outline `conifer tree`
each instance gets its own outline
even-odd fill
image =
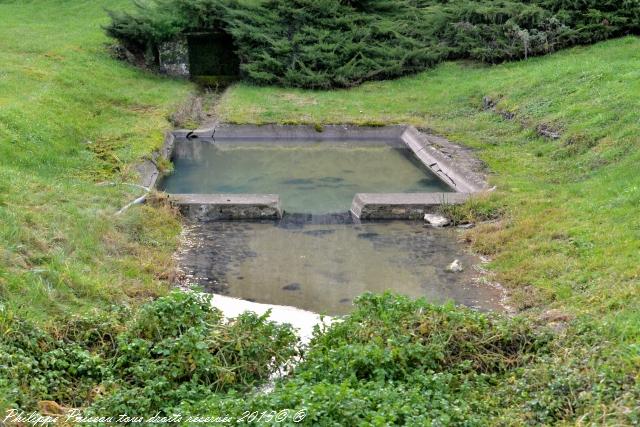
[[[255,83],[312,88],[349,87],[368,80],[392,78],[424,70],[444,60],[467,58],[493,63],[549,53],[571,45],[591,43],[617,36],[640,33],[640,0],[150,0],[143,2],[137,0],[134,13],[111,12],[112,23],[105,29],[109,35],[118,39],[129,49],[139,52],[157,49],[158,44],[189,32],[224,32],[232,35],[237,55],[240,59],[242,77]]]

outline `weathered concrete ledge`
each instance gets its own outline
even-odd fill
[[[162,174],[158,166],[158,161],[171,159],[173,152],[176,138],[173,132],[166,132],[163,144],[159,151],[152,153],[151,157],[142,161],[135,166],[135,170],[138,172],[139,178],[139,185],[149,188],[155,188]]]
[[[216,220],[238,220],[261,219],[277,219],[282,217],[279,195],[273,194],[172,194],[168,197],[172,205],[176,206],[185,217],[201,221]]]
[[[448,204],[462,204],[472,195],[468,193],[357,193],[352,201],[351,212],[355,217],[363,220],[368,219],[422,219],[425,213],[434,213],[440,206]]]
[[[406,126],[401,138],[420,160],[429,169],[456,192],[467,193],[474,193],[487,189],[487,185],[483,175],[478,171],[480,162],[469,154],[469,150],[453,144],[444,138],[422,133],[412,126]]]
[[[316,140],[366,140],[370,141],[383,140],[389,141],[399,140],[407,126],[400,125],[380,126],[330,125],[319,126],[301,125],[279,125],[275,124],[255,125],[243,125],[217,124],[216,126],[208,129],[186,130],[174,130],[174,135],[179,138],[205,138],[217,140],[224,139],[280,141],[285,140]]]

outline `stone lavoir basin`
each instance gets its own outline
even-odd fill
[[[434,229],[419,221],[425,213],[434,212],[441,203],[461,203],[471,194],[485,188],[478,174],[457,165],[448,142],[438,139],[436,151],[433,142],[415,129],[401,126],[380,128],[326,127],[320,132],[313,127],[279,126],[226,126],[195,133],[177,132],[168,152],[174,164],[174,171],[160,180],[157,186],[168,194],[185,216],[183,243],[177,255],[183,284],[201,286],[210,292],[261,303],[292,306],[319,313],[337,315],[350,312],[354,298],[367,291],[380,292],[387,290],[440,303],[448,300],[485,310],[500,309],[500,291],[477,283],[473,266],[479,262],[458,243],[456,229]],[[463,272],[453,273],[446,268],[455,258],[465,267]]]
[[[302,140],[284,141],[219,140],[213,141],[193,139],[177,141],[174,151],[173,160],[175,171],[162,182],[162,190],[172,194],[187,193],[210,194],[214,193],[233,194],[278,194],[283,212],[322,214],[348,212],[356,193],[399,193],[450,192],[449,187],[424,166],[413,154],[410,149],[397,141],[306,141]]]

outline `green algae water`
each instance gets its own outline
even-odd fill
[[[399,143],[377,141],[321,142],[296,141],[282,142],[263,142],[247,141],[217,142],[197,140],[177,140],[173,156],[174,172],[163,180],[161,187],[164,191],[175,194],[194,193],[259,193],[280,194],[282,208],[289,213],[335,213],[348,211],[355,193],[393,193],[444,192],[452,191],[417,160],[410,149]]]

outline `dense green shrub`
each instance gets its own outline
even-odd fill
[[[234,392],[209,396],[194,404],[184,403],[182,413],[241,416],[249,413],[269,425],[278,425],[273,413],[289,409],[290,416],[304,412],[303,425],[455,425],[474,426],[497,425],[572,425],[578,417],[587,424],[635,425],[640,419],[640,390],[629,366],[629,355],[612,354],[611,344],[601,340],[605,334],[596,322],[579,322],[560,339],[553,339],[547,330],[534,328],[529,320],[512,319],[446,306],[437,306],[387,294],[383,295],[365,295],[358,300],[355,312],[314,339],[302,362],[291,376],[280,381],[271,393],[241,394]],[[616,407],[617,414],[599,412],[602,407]]]
[[[590,43],[625,34],[640,32],[640,0],[613,1],[581,0],[267,0],[260,1],[217,0],[153,0],[138,4],[138,11],[133,13],[111,12],[112,21],[106,31],[132,50],[141,52],[155,49],[158,44],[184,33],[221,32],[232,34],[244,78],[257,83],[314,88],[347,87],[369,80],[390,78],[423,70],[445,59],[469,58],[492,63],[548,53],[575,44]]]
[[[3,396],[2,404],[23,408],[34,408],[39,400],[51,400],[75,407],[83,405],[92,398],[92,389],[110,377],[111,370],[106,366],[104,356],[113,354],[115,347],[112,334],[118,330],[126,311],[118,310],[108,315],[69,321],[61,320],[62,328],[54,328],[53,332],[46,331],[5,311],[0,311],[0,392]]]
[[[125,413],[143,416],[158,411],[169,414],[171,409],[181,402],[199,400],[201,396],[232,388],[243,390],[264,380],[295,354],[296,337],[289,328],[277,326],[254,314],[246,313],[228,323],[223,323],[219,311],[211,309],[209,297],[194,298],[191,294],[177,293],[168,298],[160,299],[145,307],[129,324],[127,331],[118,336],[118,353],[113,362],[114,381],[115,393],[94,403],[93,410],[104,413],[111,412]]]
[[[599,407],[616,405],[620,415],[614,422],[631,423],[640,421],[637,405],[640,390],[628,364],[636,360],[624,354],[612,354],[611,345],[601,340],[605,333],[592,323],[577,323],[562,339],[524,319],[475,312],[451,306],[438,306],[393,295],[365,295],[356,302],[355,312],[328,328],[318,331],[302,354],[289,327],[277,326],[256,315],[245,314],[227,323],[210,304],[209,298],[187,293],[174,293],[133,310],[119,308],[91,317],[60,319],[43,329],[0,310],[0,405],[33,411],[41,400],[51,400],[64,407],[82,408],[85,416],[107,416],[117,414],[146,417],[156,414],[243,417],[246,422],[262,416],[261,423],[281,425],[274,416],[288,410],[287,425],[295,414],[304,414],[305,425],[466,425],[511,424],[552,425],[581,418],[588,423],[600,423]],[[266,392],[262,386],[277,369],[297,357],[299,361],[292,373],[276,381],[273,391]]]
[[[295,412],[305,409],[305,425],[360,425],[367,422],[376,425],[484,425],[497,409],[498,401],[491,397],[491,389],[502,382],[508,373],[535,360],[547,352],[551,335],[535,331],[522,320],[512,320],[448,306],[438,306],[388,294],[376,295],[366,294],[358,300],[355,312],[323,333],[316,334],[304,359],[291,378],[280,383],[272,393],[255,395],[248,399],[235,393],[213,396],[191,407],[185,407],[185,411],[214,414],[226,413],[239,415],[246,411],[261,413],[287,408]]]
[[[116,309],[109,313],[87,318],[62,319],[56,326],[44,330],[0,311],[0,392],[5,391],[4,403],[24,409],[34,408],[39,400],[51,400],[68,407],[90,407],[88,413],[146,415],[169,411],[180,403],[194,401],[208,394],[231,389],[245,390],[265,380],[285,362],[297,353],[297,339],[290,328],[273,324],[262,317],[247,313],[227,322],[210,304],[210,297],[176,292],[146,305],[134,313],[128,310]]]

